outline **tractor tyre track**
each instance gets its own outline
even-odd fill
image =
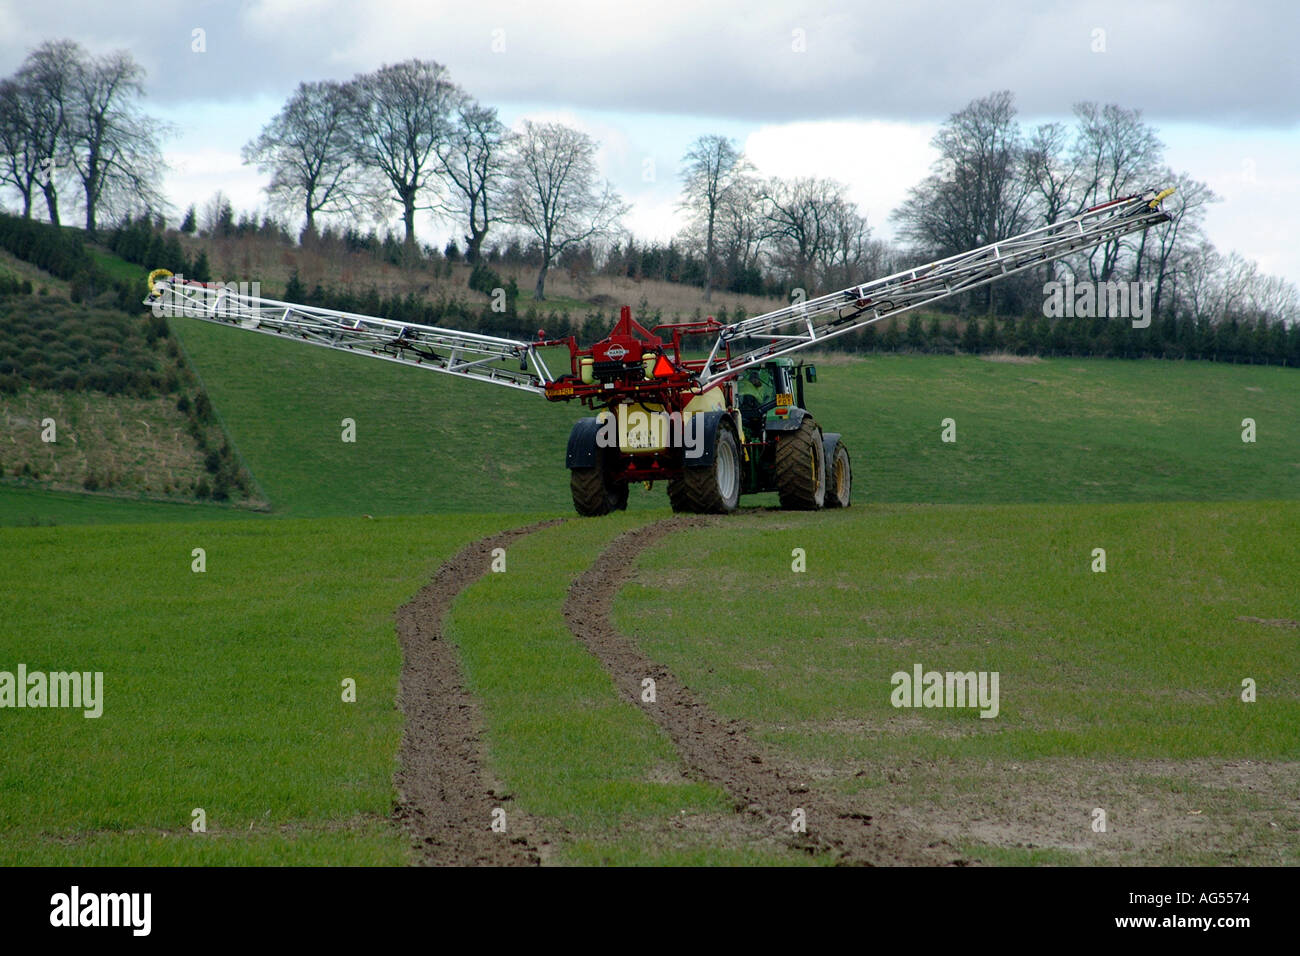
[[[467,691],[457,648],[443,637],[444,620],[458,594],[488,572],[492,550],[546,527],[561,523],[558,518],[493,535],[468,545],[441,566],[432,580],[395,613],[403,660],[397,702],[405,718],[396,780],[398,801],[394,816],[414,841],[417,865],[460,865],[520,866],[539,865],[546,843],[517,810],[507,810],[508,833],[494,833],[490,828],[493,808],[507,806],[509,797],[498,794],[488,766],[482,735],[483,724],[477,700]]]
[[[631,574],[638,554],[672,532],[717,524],[717,519],[681,515],[628,531],[614,540],[568,590],[563,613],[571,631],[607,669],[624,699],[641,708],[670,738],[690,773],[727,791],[738,813],[746,814],[768,834],[780,836],[789,846],[807,853],[831,853],[839,863],[853,865],[961,864],[951,846],[941,842],[927,842],[913,827],[898,819],[875,819],[841,797],[811,791],[807,781],[750,740],[742,723],[720,718],[665,667],[649,659],[632,640],[619,633],[611,621],[612,604]],[[806,810],[806,833],[792,833],[792,814],[797,807]],[[642,702],[642,680],[648,677],[655,681],[655,703]]]

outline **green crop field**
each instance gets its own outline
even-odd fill
[[[722,718],[735,720],[768,755],[822,797],[897,818],[981,863],[1298,863],[1294,795],[1300,780],[1296,581],[1300,502],[1300,380],[1293,369],[1103,360],[989,361],[971,357],[825,357],[806,402],[826,429],[843,432],[855,462],[855,507],[846,513],[780,514],[774,494],[742,500],[742,515],[669,536],[643,554],[615,606],[614,624]],[[94,721],[70,711],[0,711],[7,752],[0,774],[0,859],[7,863],[405,863],[413,857],[390,817],[401,716],[393,706],[400,662],[392,615],[461,544],[570,510],[562,450],[578,406],[186,320],[171,323],[241,458],[271,503],[269,516],[217,506],[46,492],[4,480],[0,507],[0,668],[103,670],[106,713]],[[667,516],[665,489],[633,489],[629,514],[545,528],[509,547],[510,571],[471,583],[454,601],[446,626],[482,715],[491,773],[549,842],[545,863],[795,864],[830,860],[747,837],[722,787],[693,773],[668,736],[616,691],[613,679],[569,631],[561,609],[570,585],[621,532]],[[891,675],[919,664],[926,670],[999,672],[1000,713],[891,707]],[[340,701],[342,678],[357,679],[358,703]],[[207,811],[208,833],[190,833],[193,808]],[[208,571],[190,571],[192,548],[206,549]],[[1089,829],[1094,808],[1109,813],[1109,832]],[[355,420],[356,443],[341,442],[343,418]],[[1106,572],[1092,571],[1096,548],[1106,549]],[[954,420],[956,442],[941,441],[944,419]],[[793,549],[803,549],[807,571],[792,571]],[[1240,699],[1247,678],[1258,688],[1255,703]]]
[[[155,501],[133,496],[97,495],[54,491],[17,484],[0,484],[0,526],[36,526],[206,521],[232,519],[250,520],[250,512],[246,509],[210,502],[189,502]]]
[[[818,384],[807,387],[807,404],[825,429],[842,432],[853,456],[858,501],[967,503],[1032,501],[1235,500],[1291,497],[1300,492],[1300,382],[1292,369],[1188,363],[1059,359],[1028,364],[993,362],[973,357],[886,356],[852,359],[837,356],[823,363]],[[458,511],[565,510],[570,506],[563,457],[568,430],[586,411],[576,404],[553,405],[536,396],[189,320],[171,320],[235,443],[277,511],[300,516]],[[645,495],[635,488],[630,508],[661,508],[666,498],[661,485]],[[1256,442],[1242,442],[1242,419],[1256,421]],[[356,421],[356,443],[341,441],[345,417]],[[942,422],[952,418],[957,441],[941,442]],[[772,505],[775,494],[741,502]]]
[[[645,716],[619,699],[609,675],[570,635],[560,612],[569,583],[614,536],[644,522],[629,515],[598,521],[576,521],[540,532],[509,550],[508,573],[488,575],[460,595],[449,621],[449,635],[460,647],[470,688],[483,702],[495,768],[524,811],[545,822],[547,830],[563,832],[558,863],[766,865],[799,863],[805,860],[771,848],[722,845],[697,830],[672,831],[679,817],[711,822],[731,814],[726,796],[716,787],[688,779],[672,746]]]
[[[389,820],[400,717],[394,707],[399,656],[393,636],[393,614],[455,549],[519,517],[444,518],[166,524],[0,529],[0,670],[103,672],[102,716],[87,719],[80,710],[3,710],[5,758],[0,767],[0,864],[392,864],[406,860],[404,842]],[[206,812],[206,834],[190,830],[195,807]],[[356,703],[343,702],[342,680],[356,680]],[[192,549],[204,548],[206,571],[192,571]]]
[[[1039,845],[1061,850],[1061,862],[1189,863],[1300,863],[1294,800],[1300,754],[1300,676],[1297,640],[1300,501],[1221,504],[936,507],[901,505],[856,507],[845,513],[751,515],[714,528],[682,532],[645,556],[617,606],[616,623],[726,717],[746,721],[758,738],[831,790],[857,794],[865,806],[904,802],[919,819],[937,820],[979,859],[999,861],[1018,826],[1022,863],[1034,829],[1049,831]],[[973,710],[893,707],[891,675],[923,670],[999,673],[999,708],[990,720]],[[1272,760],[1290,766],[1270,783],[1260,773],[1249,788],[1228,787],[1221,763],[1260,768]],[[1055,797],[1074,804],[1071,817],[1051,822],[1040,812]],[[1109,834],[1091,833],[1089,812],[1095,807],[1111,807]],[[803,548],[807,571],[792,572],[792,550]],[[1246,678],[1259,688],[1254,704],[1241,700]],[[1093,571],[1095,548],[1105,549],[1106,571]]]

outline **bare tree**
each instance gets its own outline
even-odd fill
[[[690,211],[699,230],[703,233],[705,268],[704,299],[711,302],[715,257],[715,241],[718,217],[731,192],[752,167],[730,139],[719,135],[706,135],[698,138],[683,158],[683,191],[679,207]]]
[[[476,263],[483,242],[495,218],[497,205],[504,182],[508,131],[499,120],[495,109],[482,106],[470,97],[462,94],[455,107],[453,123],[446,141],[437,147],[440,170],[448,186],[447,195],[435,203],[435,208],[443,214],[465,224],[466,260]]]
[[[413,59],[396,64],[382,66],[378,71],[357,76],[352,82],[359,140],[358,155],[363,165],[380,173],[390,186],[391,194],[401,206],[405,231],[405,245],[412,250],[415,245],[415,214],[420,205],[417,199],[438,171],[437,146],[447,141],[451,126],[451,112],[459,94],[443,66],[435,62]]]
[[[1249,317],[1252,311],[1253,301],[1253,289],[1258,283],[1259,277],[1257,263],[1246,259],[1238,253],[1234,251],[1220,258],[1218,306],[1222,318],[1237,317]]]
[[[1157,172],[1163,149],[1154,129],[1142,119],[1140,111],[1124,109],[1115,104],[1100,106],[1091,102],[1081,102],[1073,108],[1078,121],[1074,150],[1080,177],[1080,187],[1076,194],[1079,210],[1139,192],[1150,185]],[[1114,239],[1097,246],[1087,257],[1091,279],[1109,281],[1117,270],[1128,245],[1128,240]],[[1147,231],[1143,230],[1137,239],[1135,273],[1140,270],[1146,249]]]
[[[1161,208],[1170,217],[1169,221],[1152,228],[1153,235],[1149,241],[1149,273],[1154,275],[1155,286],[1151,306],[1153,313],[1159,314],[1162,301],[1166,301],[1167,287],[1176,275],[1175,256],[1180,246],[1202,239],[1201,227],[1208,205],[1220,200],[1205,183],[1194,180],[1186,173],[1175,175],[1167,169],[1159,173],[1159,182],[1176,187],[1176,193],[1164,201]]]
[[[1030,195],[1022,175],[1023,151],[1013,96],[1007,90],[976,100],[949,118],[931,142],[940,155],[933,173],[910,191],[908,199],[894,212],[902,237],[921,249],[941,255],[954,254],[1023,231],[1027,224]]]
[[[301,211],[305,217],[304,236],[316,236],[316,216],[351,213],[375,205],[377,188],[358,158],[357,106],[352,86],[331,81],[301,83],[276,116],[242,150],[244,163],[258,165],[259,171],[272,177],[265,190],[273,209]]]
[[[1260,274],[1258,264],[1234,252],[1222,256],[1207,240],[1182,253],[1179,292],[1180,307],[1198,318],[1217,324],[1232,320],[1263,320],[1286,319],[1288,309],[1293,309],[1295,291],[1291,284]]]
[[[1070,134],[1064,124],[1053,122],[1037,126],[1024,152],[1022,174],[1033,207],[1042,225],[1055,223],[1075,211],[1076,195],[1080,188],[1079,163],[1077,155],[1070,147]],[[1043,280],[1053,280],[1061,263],[1051,262],[1043,267]]]
[[[1216,321],[1221,313],[1217,279],[1222,259],[1211,243],[1203,241],[1192,248],[1185,248],[1176,255],[1178,303],[1179,307],[1189,312],[1193,317]]]
[[[892,215],[899,224],[899,235],[921,254],[947,256],[1023,232],[1029,226],[1032,203],[1031,189],[1023,173],[1025,168],[1024,148],[1011,92],[1000,91],[976,100],[950,116],[931,142],[940,155],[931,174],[909,192],[908,198]],[[984,287],[984,310],[991,312],[994,295],[1013,296],[1023,284],[1001,283]]]
[[[560,123],[538,123],[524,120],[518,134],[508,172],[506,195],[506,219],[525,228],[539,243],[541,261],[533,298],[543,300],[547,270],[568,247],[608,235],[628,209],[608,182],[600,183],[595,160],[596,144],[589,135]]]
[[[1294,284],[1278,276],[1264,275],[1250,287],[1254,312],[1259,318],[1269,321],[1281,321],[1287,324],[1293,324],[1300,319],[1300,294]]]
[[[760,183],[751,175],[742,175],[734,181],[724,195],[718,209],[715,225],[715,241],[720,261],[724,262],[734,276],[760,268],[767,236],[763,214]]]
[[[832,180],[809,177],[787,179],[774,176],[762,184],[761,191],[765,236],[771,243],[770,255],[773,265],[784,271],[791,284],[808,292],[816,283],[816,267],[831,239],[831,207],[842,186]]]
[[[1069,147],[1069,133],[1064,124],[1053,122],[1040,125],[1035,130],[1023,155],[1024,168],[1023,173],[1038,215],[1044,225],[1053,223],[1076,211],[1076,194],[1079,190],[1079,158]]]
[[[217,190],[203,206],[199,216],[199,227],[200,235],[213,238],[225,238],[232,234],[234,229],[234,210],[232,202],[222,191]]]
[[[30,120],[33,110],[28,100],[32,90],[15,80],[7,79],[0,82],[0,174],[0,183],[6,183],[14,187],[22,198],[23,218],[30,218],[33,196],[39,185],[39,178],[49,170],[49,165],[42,166],[43,154],[36,141]]]
[[[92,237],[96,233],[98,212],[104,203],[118,213],[162,210],[167,204],[158,188],[165,165],[156,139],[157,123],[141,116],[133,100],[143,95],[143,71],[128,53],[119,52],[80,62],[74,72],[67,100],[67,156],[81,183],[84,196],[86,230]]]
[[[80,65],[85,59],[85,53],[79,45],[70,40],[46,41],[28,54],[16,76],[17,83],[28,93],[23,100],[29,110],[26,120],[33,150],[38,157],[41,171],[36,180],[45,199],[50,222],[56,225],[60,224],[56,168],[67,159],[67,107],[74,80]]]
[[[883,263],[884,247],[871,239],[871,231],[866,220],[855,205],[841,198],[832,204],[827,221],[829,233],[819,263],[824,287],[843,288],[870,278],[865,273]]]

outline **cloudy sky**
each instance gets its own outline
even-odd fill
[[[69,37],[95,52],[127,48],[148,71],[148,111],[177,127],[165,143],[168,196],[179,210],[223,189],[241,209],[262,204],[258,172],[240,164],[239,152],[302,80],[340,79],[412,56],[443,62],[453,79],[512,123],[524,118],[560,119],[590,132],[600,140],[603,171],[635,206],[627,224],[641,236],[665,238],[677,229],[678,162],[692,140],[705,132],[732,136],[765,174],[831,176],[847,183],[879,235],[891,234],[888,215],[935,158],[928,141],[946,116],[996,89],[1013,90],[1024,126],[1069,117],[1072,104],[1085,98],[1140,109],[1161,133],[1169,165],[1207,182],[1223,199],[1208,216],[1208,234],[1221,250],[1234,249],[1300,284],[1300,86],[1300,3],[1290,0],[1240,2],[1022,2],[784,3],[765,0],[699,0],[520,2],[413,0],[176,0],[44,0],[0,0],[0,74],[10,74],[30,48],[44,39]],[[422,239],[451,235],[445,225],[425,222]]]

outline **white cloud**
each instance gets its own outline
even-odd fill
[[[822,121],[763,126],[746,138],[744,150],[761,174],[787,177],[816,176],[840,180],[849,187],[849,195],[867,216],[875,236],[893,235],[886,218],[904,199],[908,189],[925,176],[938,154],[929,144],[937,127],[930,124],[914,124],[880,121]]]
[[[172,152],[167,155],[171,167],[164,181],[164,189],[178,216],[192,203],[200,208],[217,191],[224,192],[238,212],[249,211],[265,207],[265,195],[262,191],[263,181],[254,167],[243,166],[238,151],[204,148],[194,151]]]
[[[665,242],[670,239],[686,225],[686,218],[676,207],[676,199],[659,196],[654,191],[648,190],[643,192],[624,195],[634,206],[624,221],[625,227],[640,241],[652,241]]]
[[[1300,232],[1297,228],[1297,215],[1300,211],[1300,131],[1241,130],[1230,136],[1218,135],[1214,129],[1198,126],[1170,125],[1159,130],[1167,145],[1166,162],[1177,171],[1185,171],[1208,184],[1222,200],[1208,208],[1205,223],[1206,235],[1222,253],[1236,251],[1248,259],[1256,260],[1264,273],[1280,275],[1300,285]]]

